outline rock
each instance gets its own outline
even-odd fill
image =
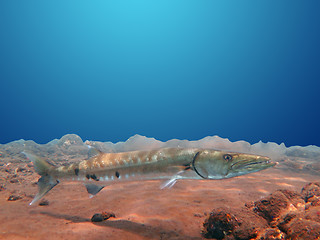
[[[233,209],[233,210],[221,208],[213,210],[205,221],[203,225],[203,229],[202,234],[205,238],[226,239],[237,239],[242,240],[255,238],[259,235],[262,230],[269,227],[266,220],[259,216],[249,209],[242,207],[244,208],[238,209]]]
[[[256,228],[247,226],[245,228],[237,229],[236,229],[234,233],[235,239],[243,240],[252,239],[256,238],[258,235],[258,230]]]
[[[305,203],[302,198],[301,195],[296,192],[288,190],[277,190],[268,197],[256,202],[255,201],[255,206],[254,211],[264,218],[270,223],[277,220],[281,215],[285,214],[289,211],[295,211],[299,209],[301,209],[305,207]]]
[[[4,185],[0,185],[0,192],[6,190],[6,189]]]
[[[12,183],[18,183],[20,181],[16,178],[11,179],[9,182]]]
[[[320,206],[315,206],[317,207],[312,207],[307,210],[304,215],[305,219],[314,221],[320,223]]]
[[[319,194],[320,196],[319,187],[319,183],[310,183],[303,187],[301,196],[307,203],[305,209],[300,209],[300,211],[291,211],[286,214],[279,219],[277,226],[280,230],[287,234],[287,239],[319,239],[320,235],[320,217]]]
[[[293,213],[289,213],[283,217],[279,222],[277,225],[278,228],[283,232],[287,233],[289,230],[290,226],[290,222],[297,217],[297,214]]]
[[[49,201],[44,199],[42,199],[39,204],[39,206],[45,206],[49,205]]]
[[[312,163],[305,165],[304,169],[307,171],[314,171],[314,172],[319,174],[320,168],[320,163],[318,162],[314,162],[316,163]]]
[[[249,239],[253,239],[260,235],[263,230],[269,227],[267,221],[255,213],[251,210],[247,208],[243,207],[243,208],[237,210],[233,212],[239,224],[239,226],[235,229],[233,234],[235,238],[240,240],[241,238],[242,240]]]
[[[101,222],[106,220],[110,218],[111,217],[115,217],[115,214],[111,212],[102,212],[101,214],[99,213],[94,214],[91,219],[92,222]]]
[[[166,147],[164,143],[160,141],[153,138],[150,138],[136,134],[128,139],[126,142],[119,142],[112,145],[115,151],[118,152],[130,151],[141,150],[146,150],[157,149],[162,147]]]
[[[15,201],[21,199],[22,199],[22,197],[18,195],[10,195],[7,200],[8,201]]]
[[[310,205],[315,207],[316,206],[320,206],[320,196],[314,196],[310,198],[309,197],[308,202]]]
[[[316,183],[318,182],[314,183],[309,183],[305,186],[303,187],[301,192],[302,196],[307,203],[311,197],[312,198],[314,196],[319,196],[320,198],[320,183]]]
[[[82,140],[78,135],[74,134],[66,134],[68,135],[64,135],[61,139],[56,142],[59,147],[64,147],[66,148],[72,145],[83,145],[83,141]]]
[[[208,218],[205,221],[203,225],[204,229],[203,228],[202,235],[206,238],[211,238],[222,239],[227,235],[231,235],[236,226],[240,225],[239,224],[234,216],[225,210],[223,209],[219,209],[215,210],[215,208],[210,214]]]
[[[98,213],[96,214],[94,214],[91,219],[92,222],[102,222],[104,219],[102,215],[103,214]]]
[[[246,203],[244,208],[225,209],[225,208],[214,209],[204,222],[203,226],[202,235],[206,238],[210,238],[228,240],[237,240],[254,239],[265,240],[304,239],[313,240],[320,239],[320,194],[319,183],[308,183],[302,190],[302,194],[289,190],[278,190],[274,192],[267,197],[258,201]]]
[[[17,168],[16,168],[14,172],[16,173],[14,174],[18,174],[20,172],[24,172],[28,170],[25,168],[19,167]]]
[[[101,142],[93,141],[86,140],[85,143],[85,144],[94,148],[102,152],[109,153],[115,152],[113,145],[114,144],[109,143],[109,144]]]
[[[292,156],[296,157],[307,158],[315,159],[319,158],[320,154],[320,152],[319,147],[310,145],[309,146],[303,147],[299,146],[295,146],[287,148],[286,153],[286,155],[292,157]]]
[[[284,240],[285,238],[285,234],[278,229],[274,228],[266,228],[264,232],[260,238],[260,240]]]
[[[256,204],[252,201],[250,202],[245,203],[245,207],[247,207],[249,209],[253,209],[254,208],[254,204]]]
[[[102,212],[102,216],[104,219],[105,220],[106,220],[112,217],[115,218],[115,214],[111,212]]]
[[[301,239],[316,240],[320,238],[320,223],[299,218],[296,218],[292,220],[287,232],[287,239]]]

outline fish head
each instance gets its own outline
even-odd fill
[[[242,175],[259,171],[276,165],[276,163],[272,162],[270,158],[268,157],[258,155],[241,153],[227,152],[212,150],[203,150],[198,152],[193,161],[192,166],[194,171],[200,176],[205,179],[218,179],[229,178]]]

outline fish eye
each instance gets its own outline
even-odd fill
[[[232,156],[228,154],[226,154],[222,157],[227,161],[231,161],[232,160]]]

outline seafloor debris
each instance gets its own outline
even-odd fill
[[[0,191],[2,191],[6,190],[6,188],[2,183],[0,186]]]
[[[249,203],[245,204],[246,207],[230,209],[225,208],[214,209],[204,223],[202,233],[205,238],[223,239],[227,240],[240,239],[278,240],[285,239],[320,239],[320,183],[308,183],[302,190],[300,195],[298,192],[287,190],[278,190],[271,194],[267,197],[253,203]]]
[[[102,216],[102,214],[98,213],[97,213],[93,215],[91,219],[92,222],[100,222],[104,220]]]
[[[45,199],[42,199],[39,204],[39,206],[45,206],[49,205],[49,201]]]
[[[21,199],[22,199],[22,197],[18,195],[10,195],[7,200],[8,201],[15,201]]]
[[[210,215],[205,221],[203,225],[204,229],[203,233],[204,237],[209,238],[223,239],[226,235],[230,235],[232,232],[239,224],[235,216],[221,209],[217,209],[219,210],[213,210],[210,214]]]
[[[273,193],[267,197],[259,201],[255,202],[254,207],[254,211],[264,218],[265,218],[272,226],[276,220],[282,215],[286,212],[293,212],[297,210],[305,208],[305,203],[300,194],[294,191],[286,190],[278,190]]]
[[[103,212],[101,213],[97,213],[92,216],[91,221],[94,222],[99,222],[104,221],[112,217],[115,218],[115,214],[111,212]]]
[[[319,198],[320,196],[320,183],[310,183],[303,187],[302,191],[302,195],[305,201],[308,202],[310,198],[316,197]]]
[[[251,210],[245,207],[241,208],[236,208],[232,209],[226,208],[221,208],[213,210],[210,215],[205,221],[203,225],[204,227],[202,233],[205,238],[224,239],[256,239],[261,232],[265,229],[268,229],[268,235],[276,235],[276,233],[270,231],[270,227],[265,219],[259,216]]]

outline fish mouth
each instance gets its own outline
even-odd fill
[[[241,161],[234,163],[230,166],[232,170],[249,169],[263,169],[271,167],[276,165],[276,163],[271,161],[271,159],[267,157],[260,157],[259,159],[251,160],[247,160]]]

